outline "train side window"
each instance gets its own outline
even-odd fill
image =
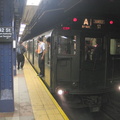
[[[94,60],[94,61],[98,60],[102,60],[102,48],[103,50],[102,45],[102,39],[100,38],[96,38],[86,37],[85,40],[85,61],[89,61],[87,60],[91,61]]]
[[[38,52],[37,54],[36,49],[38,48],[38,44],[37,40],[34,41],[34,45],[35,51],[34,52],[35,56],[38,56]]]
[[[59,36],[58,43],[58,54],[65,55],[69,54],[68,55],[72,54],[70,55],[75,55],[76,53],[76,35],[72,36]]]
[[[45,53],[46,57],[46,63],[49,64],[50,64],[51,58],[51,38],[49,37],[47,38],[46,39],[46,43],[45,41],[46,47],[46,55]]]
[[[120,39],[110,39],[110,53],[111,55],[115,55],[120,54]]]

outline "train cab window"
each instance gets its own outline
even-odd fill
[[[75,55],[76,53],[76,35],[72,36],[59,36],[58,45],[58,54],[65,55],[69,54],[68,55],[72,54],[70,55]]]
[[[120,56],[120,39],[110,39],[110,54],[113,55],[118,55],[119,54]]]
[[[85,40],[85,61],[89,61],[87,60],[92,61],[92,60],[96,61],[97,60],[101,60],[102,58],[102,48],[103,50],[102,45],[102,39],[100,38],[96,38],[86,37]]]

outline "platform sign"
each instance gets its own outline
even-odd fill
[[[83,22],[82,28],[91,28],[92,23],[91,25],[92,22],[92,19],[89,19],[85,18]]]
[[[82,28],[93,29],[102,29],[102,25],[103,27],[105,23],[105,20],[101,19],[94,19],[90,18],[92,19],[85,18],[83,21]]]
[[[105,20],[99,19],[94,19],[93,22],[95,24],[105,24]]]
[[[0,41],[7,41],[11,40],[12,36],[12,27],[0,27]]]

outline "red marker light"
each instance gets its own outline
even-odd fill
[[[62,27],[63,30],[70,30],[70,27]]]
[[[73,18],[73,22],[77,22],[79,20],[77,18]]]
[[[111,20],[110,22],[109,20],[109,24],[113,24],[115,22]]]

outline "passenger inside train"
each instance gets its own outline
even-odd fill
[[[101,39],[97,38],[89,38],[89,39],[88,41],[88,37],[85,42],[85,60],[92,60],[96,61],[97,60],[101,60],[102,52]]]

